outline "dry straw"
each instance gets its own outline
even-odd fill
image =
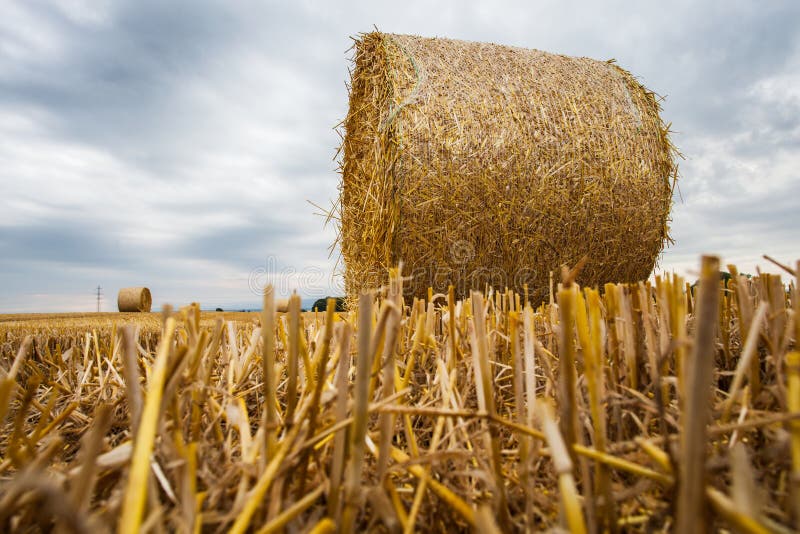
[[[130,287],[120,289],[118,296],[118,310],[121,312],[150,312],[152,303],[152,297],[149,289],[145,287]]]
[[[589,261],[578,280],[583,286],[647,278],[667,240],[672,191],[676,176],[675,151],[668,138],[668,126],[660,120],[658,99],[628,72],[609,62],[499,45],[372,32],[356,39],[348,113],[344,125],[339,240],[344,261],[347,291],[354,303],[360,289],[383,285],[389,268],[403,261],[409,274],[415,275],[408,288],[422,298],[429,286],[443,293],[452,282],[461,298],[487,285],[514,287],[521,295],[526,282],[535,298],[544,297],[549,271],[588,255]]]
[[[797,532],[800,506],[800,329],[796,271],[788,289],[777,275],[737,276],[735,294],[718,282],[718,259],[704,258],[700,288],[693,294],[678,275],[637,284],[607,284],[604,295],[574,283],[576,269],[567,272],[551,303],[534,309],[513,292],[473,292],[468,300],[455,300],[454,291],[406,306],[400,299],[404,278],[393,268],[390,286],[362,295],[358,310],[339,315],[330,301],[326,314],[298,313],[299,302],[293,297],[287,317],[277,313],[273,288],[265,290],[263,313],[203,314],[196,305],[163,314],[0,317],[0,531],[149,532],[540,532],[559,528],[577,532]],[[758,369],[761,395],[753,395],[752,368]]]

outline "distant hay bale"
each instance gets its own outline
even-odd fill
[[[151,312],[152,298],[149,288],[144,287],[130,287],[120,289],[118,296],[118,310],[121,312]]]
[[[289,298],[280,298],[275,300],[276,311],[280,313],[284,313],[288,312],[289,302]]]
[[[545,296],[550,272],[564,264],[573,265],[586,255],[589,260],[577,281],[585,285],[647,278],[668,239],[669,214],[677,171],[666,125],[661,120],[656,95],[643,87],[630,73],[609,62],[498,45],[373,32],[356,39],[348,112],[344,125],[339,241],[344,262],[346,290],[351,301],[360,289],[385,283],[389,267],[404,261],[404,273],[415,276],[409,286],[414,295],[423,296],[430,285],[439,292],[452,283],[462,296],[470,287],[512,287],[521,292],[526,283],[535,299]]]

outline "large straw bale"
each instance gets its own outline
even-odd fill
[[[521,291],[526,282],[536,299],[545,295],[550,272],[563,264],[573,265],[586,254],[589,260],[577,280],[584,285],[647,279],[666,241],[673,188],[677,172],[667,126],[661,121],[657,98],[626,71],[612,63],[492,44],[372,32],[356,39],[348,115],[344,121],[340,239],[348,295],[353,299],[360,289],[386,282],[388,268],[403,260],[405,272],[415,276],[409,286],[414,295],[424,295],[429,285],[440,291],[452,283],[462,296],[470,287],[509,286]]]
[[[151,312],[152,298],[149,288],[144,287],[129,287],[120,289],[118,295],[118,310],[121,312]]]

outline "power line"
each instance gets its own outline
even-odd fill
[[[102,288],[99,284],[96,289],[97,307],[97,312],[100,312],[101,302],[103,296],[102,289]]]

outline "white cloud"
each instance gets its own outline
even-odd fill
[[[32,12],[30,7],[22,3],[10,2],[3,5],[3,14],[0,18],[0,64],[4,67],[0,72],[0,80],[20,72],[22,67],[32,63],[36,64],[60,56],[67,44],[64,40],[62,34],[54,23]]]
[[[76,24],[90,26],[100,26],[108,24],[111,18],[111,2],[107,0],[56,0],[52,3],[63,15]]]

